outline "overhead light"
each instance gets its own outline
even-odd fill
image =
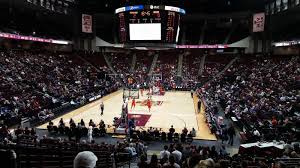
[[[60,40],[52,40],[52,43],[57,44],[61,44],[66,45],[70,43],[68,41]]]

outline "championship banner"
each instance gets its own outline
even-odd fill
[[[92,33],[92,17],[91,15],[83,14],[82,15],[82,32],[85,33]]]
[[[265,13],[256,13],[258,14],[254,14],[253,17],[253,32],[262,32],[264,31],[265,19]]]

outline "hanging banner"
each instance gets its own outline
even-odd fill
[[[47,39],[38,37],[26,36],[15,34],[6,33],[0,32],[0,39],[3,38],[19,40],[34,41],[39,42],[52,43],[57,44],[61,44],[65,45],[72,44],[72,42],[70,41],[61,40]]]
[[[85,33],[92,33],[92,17],[91,15],[83,14],[82,15],[82,32]]]
[[[254,14],[253,17],[253,32],[262,32],[264,31],[265,19],[265,13],[256,13],[258,14]]]

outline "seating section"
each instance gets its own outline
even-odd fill
[[[198,18],[196,23],[185,24],[185,28],[182,30],[185,34],[185,38],[180,38],[179,40],[185,44],[189,45],[208,44],[212,45],[217,44],[231,44],[243,39],[248,36],[250,35],[249,32],[249,20],[248,18],[240,19],[214,19],[202,19]]]
[[[2,66],[0,67],[1,79],[1,90],[0,109],[3,116],[8,125],[14,124],[20,120],[20,117],[26,117],[42,119],[46,119],[54,116],[54,109],[66,104],[77,105],[84,104],[91,98],[100,95],[105,95],[117,89],[120,85],[112,79],[109,81],[105,80],[104,74],[107,73],[105,68],[102,72],[97,71],[94,67],[83,61],[73,54],[65,54],[18,50],[0,51],[0,62]]]
[[[283,57],[261,58],[256,58],[255,57],[242,59],[235,63],[220,77],[209,83],[198,91],[203,96],[207,103],[211,108],[206,108],[208,113],[216,114],[215,108],[219,103],[224,110],[225,108],[225,116],[233,121],[244,133],[244,139],[254,142],[261,140],[271,141],[275,139],[278,140],[291,141],[299,139],[299,131],[297,127],[299,119],[297,111],[299,111],[299,97],[297,97],[297,82],[299,85],[299,57]]]
[[[130,69],[132,60],[132,56],[131,53],[113,53],[108,57],[111,59],[111,63],[113,67],[118,74],[122,74],[124,76],[128,76],[126,75],[130,74]]]
[[[187,51],[183,56],[182,77],[182,86],[185,87],[192,88],[196,86],[195,82],[199,82],[199,78],[198,74],[200,66],[201,58],[203,53],[201,51],[197,50],[194,51],[190,50],[192,51]]]
[[[97,167],[112,167],[112,150],[105,146],[97,145],[93,146],[87,145],[80,145],[72,146],[67,144],[58,146],[53,146],[55,145],[48,146],[42,143],[40,147],[17,147],[15,151],[17,155],[19,162],[19,166],[23,168],[38,168],[45,167],[50,168],[48,167],[57,168],[73,168],[73,161],[75,157],[79,152],[84,151],[92,151],[98,158]]]
[[[118,152],[127,153],[122,145],[117,146],[101,143],[103,144],[97,144],[95,143],[89,144],[81,142],[82,143],[77,143],[73,141],[49,138],[43,138],[38,141],[35,136],[30,136],[22,135],[19,136],[16,144],[5,145],[1,145],[0,149],[5,149],[14,150],[17,156],[17,160],[16,160],[18,167],[25,168],[72,168],[74,159],[77,154],[82,151],[92,151],[96,155],[98,159],[96,167],[113,167],[113,163],[115,159],[120,160],[114,157],[114,152]]]
[[[206,55],[202,76],[198,75],[200,66],[202,53],[196,50],[181,52],[173,51],[160,51],[156,66],[153,73],[163,81],[159,84],[164,84],[165,88],[172,89],[174,85],[178,88],[194,89],[205,107],[206,121],[212,132],[224,142],[228,136],[227,123],[223,122],[226,117],[238,130],[242,143],[253,143],[259,141],[295,142],[300,139],[299,128],[299,77],[300,58],[292,56],[281,57],[277,56],[257,57],[250,55],[243,55],[228,68],[228,64],[236,56],[228,55]],[[55,109],[66,106],[78,107],[89,102],[90,98],[111,93],[121,87],[122,83],[118,82],[121,77],[125,85],[127,81],[127,75],[131,75],[136,85],[151,81],[148,75],[153,59],[153,53],[141,51],[108,54],[109,60],[112,64],[115,71],[123,76],[106,76],[109,72],[102,53],[51,53],[38,51],[10,50],[0,52],[1,94],[0,101],[1,119],[6,124],[18,123],[21,117],[27,117],[32,120],[47,121],[59,114]],[[19,167],[44,167],[51,168],[72,167],[73,160],[78,152],[88,150],[93,152],[98,158],[97,167],[112,167],[114,163],[119,166],[131,160],[132,156],[141,156],[141,153],[137,154],[129,144],[123,144],[111,145],[80,141],[81,137],[87,137],[88,129],[83,122],[78,129],[75,123],[68,125],[61,124],[56,126],[49,122],[48,130],[51,137],[59,135],[70,138],[68,140],[41,138],[37,139],[34,129],[16,130],[17,144],[9,143],[13,139],[6,126],[1,127],[0,141],[4,144],[1,149],[13,149],[17,155],[17,162]],[[299,163],[299,154],[289,151],[287,155],[291,158],[286,158],[282,150],[272,150],[259,153],[255,150],[251,151],[257,155],[249,156],[242,152],[240,156],[228,156],[207,147],[195,147],[191,145],[196,130],[184,130],[180,133],[172,132],[164,132],[151,128],[147,130],[138,130],[131,132],[132,145],[141,141],[150,142],[156,140],[173,143],[186,143],[197,153],[203,153],[199,160],[212,158],[216,164],[233,165],[242,165],[247,163],[248,167],[263,167],[262,163],[270,164],[265,158],[257,158],[258,155],[272,155],[273,159],[272,163],[282,164],[291,167]],[[97,138],[106,134],[104,122],[98,129],[92,121],[88,125],[94,127],[91,134]],[[181,79],[177,78],[179,54],[183,54],[182,70]],[[132,54],[136,54],[137,58],[134,73],[130,73]],[[190,159],[195,159],[193,155],[189,155]],[[184,167],[185,159],[180,164]],[[225,116],[219,112],[224,111]],[[219,72],[220,76],[216,77]]]
[[[178,53],[175,51],[161,51],[159,54],[159,55],[156,66],[153,72],[153,74],[157,77],[162,80],[162,82],[166,88],[171,88],[175,82],[176,78],[177,69],[178,65]]]
[[[140,84],[142,84],[148,80],[148,75],[153,59],[153,53],[149,52],[142,51],[138,51],[136,52],[137,56],[136,65],[135,67],[133,76],[135,81]]]
[[[229,55],[221,54],[223,55],[215,55],[207,56],[206,59],[204,67],[204,70],[202,76],[203,77],[207,78],[215,75],[219,72],[224,69],[227,64],[234,58],[233,56]]]

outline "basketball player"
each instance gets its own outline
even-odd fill
[[[104,107],[104,103],[102,101],[100,105],[101,113],[101,117],[103,115]]]
[[[134,108],[135,108],[136,104],[135,98],[133,98],[132,101],[131,105],[131,109]]]
[[[151,99],[149,97],[147,100],[147,104],[149,111],[150,112],[152,104],[151,103]]]
[[[163,89],[161,85],[159,88],[160,95],[163,95]]]
[[[144,88],[141,88],[140,92],[141,90],[141,96],[143,96],[143,94]]]

